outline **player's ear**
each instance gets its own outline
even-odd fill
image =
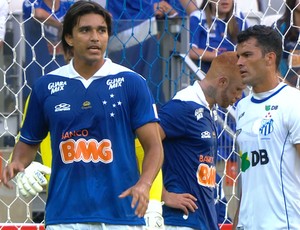
[[[273,64],[275,64],[276,60],[276,54],[274,52],[270,52],[265,55],[266,65],[269,66]]]
[[[66,34],[64,38],[65,38],[65,40],[70,47],[73,47],[73,38],[70,34]]]
[[[218,83],[219,87],[223,87],[221,88],[226,87],[227,87],[227,86],[229,82],[229,81],[228,77],[227,77],[223,75],[222,75],[218,77]]]

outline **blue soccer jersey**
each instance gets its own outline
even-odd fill
[[[161,125],[166,135],[163,144],[165,156],[163,167],[163,175],[164,185],[167,191],[177,193],[190,193],[198,199],[196,203],[199,208],[194,213],[190,212],[189,216],[185,216],[182,210],[171,208],[163,205],[163,214],[166,225],[191,227],[191,228],[204,230],[214,230],[218,229],[214,199],[214,189],[216,178],[216,172],[215,163],[217,155],[217,139],[215,121],[208,106],[201,88],[197,81],[192,85],[183,90],[178,92],[173,99],[163,106],[159,112],[159,116],[161,120]]]
[[[94,76],[87,80],[79,76],[73,67],[73,62],[54,71],[43,77],[39,78],[33,88],[29,102],[27,114],[21,132],[20,140],[29,144],[40,143],[50,130],[52,146],[52,172],[49,184],[49,193],[46,208],[46,214],[45,218],[46,224],[88,223],[99,222],[110,224],[140,225],[144,223],[144,219],[136,216],[131,206],[131,196],[120,200],[119,195],[138,181],[139,177],[134,145],[135,130],[149,122],[157,122],[158,120],[153,99],[147,86],[144,78],[132,71],[106,59],[104,65]]]

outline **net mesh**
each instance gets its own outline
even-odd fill
[[[0,57],[0,172],[6,164],[13,147],[19,129],[23,114],[24,102],[30,92],[32,84],[36,78],[63,64],[64,60],[61,50],[59,35],[59,29],[49,26],[47,23],[54,14],[54,8],[52,13],[44,22],[40,22],[31,12],[24,21],[21,3],[16,7],[16,0],[8,0],[10,7],[9,14],[6,20],[6,35]],[[143,75],[146,79],[158,106],[163,104],[173,96],[179,90],[189,85],[196,79],[203,79],[204,75],[201,69],[201,64],[197,66],[189,56],[189,21],[187,16],[154,21],[143,25],[145,35],[129,26],[130,36],[125,39],[122,34],[115,35],[111,43],[112,48],[108,50],[108,55],[116,62],[137,70],[141,65],[147,67]],[[227,202],[223,201],[220,192],[216,199],[220,204],[226,206],[225,220],[221,224],[224,229],[229,226],[224,224],[226,220],[229,224],[234,216],[238,200],[239,184],[238,178],[239,176],[238,155],[234,141],[235,126],[234,113],[234,107],[226,110],[219,109],[218,118],[218,127],[220,143],[217,170],[220,177],[216,184],[223,185],[224,192]],[[45,191],[31,198],[23,198],[16,189],[14,180],[14,189],[10,190],[0,187],[0,224],[0,229],[43,229],[44,219],[44,210],[46,195]],[[237,0],[235,4],[235,10],[241,11],[245,17],[241,19],[245,25],[263,24],[272,25],[283,13],[286,6],[286,1],[276,0],[276,6],[269,1],[260,1],[263,6],[259,9],[256,0],[249,10],[249,1]],[[282,78],[289,80],[295,87],[299,88],[299,77],[297,69],[300,65],[299,53],[296,48],[284,51],[288,59],[287,70]],[[283,41],[288,37],[287,29],[293,27],[298,28],[291,19],[288,27],[281,32]],[[114,56],[116,47],[127,47],[127,52],[123,51],[120,55]],[[133,55],[129,48],[139,43],[139,50],[134,52],[135,59],[131,59]],[[146,56],[144,50],[149,44],[153,46],[150,56]],[[30,38],[29,34],[34,32],[41,34],[34,39]],[[29,8],[33,9],[33,3],[28,2]],[[134,25],[133,21],[121,22],[124,23]],[[58,36],[47,36],[51,33]],[[156,72],[158,67],[161,72]],[[247,1],[248,6],[244,7]],[[228,39],[225,34],[224,39]]]

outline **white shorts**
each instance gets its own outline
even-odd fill
[[[46,228],[46,230],[144,230],[145,228],[145,226],[140,226],[120,225],[113,225],[101,223],[87,223],[89,224],[83,223],[78,223],[74,224],[64,224],[52,225],[48,225]]]

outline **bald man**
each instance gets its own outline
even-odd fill
[[[165,204],[163,207],[163,214],[166,230],[185,228],[218,230],[217,217],[214,202],[214,190],[216,178],[216,169],[215,165],[217,156],[217,134],[215,122],[216,118],[215,104],[225,108],[233,104],[242,97],[242,93],[246,86],[242,83],[242,79],[237,65],[237,56],[235,52],[225,52],[214,59],[210,68],[204,80],[198,81],[177,93],[172,100],[162,106],[159,112],[160,121],[160,133],[163,143],[165,158],[162,169],[164,187],[162,197]]]

